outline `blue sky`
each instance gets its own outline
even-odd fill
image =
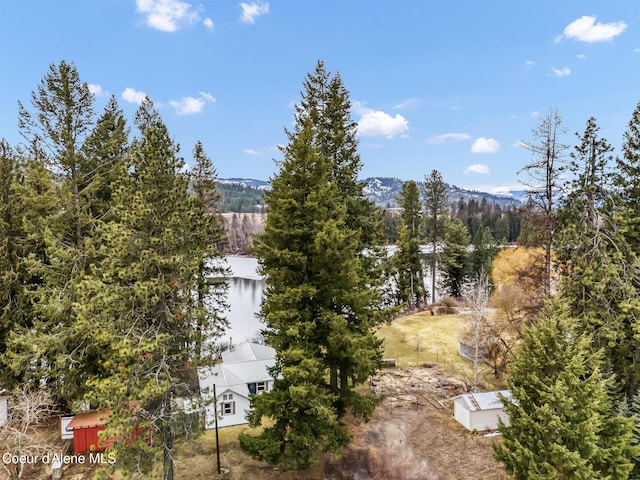
[[[517,172],[531,157],[517,142],[531,140],[531,131],[550,108],[558,107],[568,131],[565,141],[573,145],[591,115],[597,118],[603,136],[619,151],[623,132],[640,97],[640,7],[636,0],[583,1],[413,0],[288,0],[265,2],[158,0],[0,0],[0,135],[15,145],[20,139],[17,128],[17,101],[26,104],[51,63],[72,62],[95,93],[98,112],[111,94],[115,95],[130,121],[142,95],[147,94],[156,105],[188,162],[196,140],[201,140],[222,178],[239,177],[266,179],[277,171],[273,159],[281,158],[276,146],[287,141],[282,128],[292,126],[294,103],[299,101],[303,78],[321,58],[330,72],[340,72],[351,95],[353,119],[359,123],[360,151],[364,166],[360,176],[394,176],[403,179],[421,179],[434,168],[441,171],[447,183],[489,191],[518,185]]]

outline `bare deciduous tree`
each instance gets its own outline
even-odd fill
[[[27,386],[23,386],[15,389],[12,394],[10,402],[9,422],[0,428],[0,449],[13,458],[18,457],[33,459],[40,458],[53,450],[53,446],[41,429],[42,424],[55,413],[55,406],[48,392],[42,389],[37,389]],[[0,463],[11,479],[22,479],[25,473],[26,461],[6,462],[4,461]]]
[[[472,346],[474,353],[472,360],[473,362],[473,370],[472,391],[478,391],[479,381],[479,366],[484,360],[486,354],[485,341],[485,332],[487,328],[487,324],[486,313],[488,308],[489,298],[489,290],[488,279],[486,275],[482,274],[474,281],[466,285],[463,289],[463,301],[469,311],[470,326],[472,339]]]

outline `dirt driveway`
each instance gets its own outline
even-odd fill
[[[438,369],[431,367],[411,367],[384,370],[373,379],[373,388],[384,395],[385,399],[377,409],[371,422],[354,427],[354,441],[342,454],[339,459],[327,460],[325,464],[326,479],[379,480],[426,480],[505,479],[509,478],[493,459],[491,444],[496,439],[474,434],[467,431],[453,419],[452,399],[467,390],[463,383],[449,377]]]

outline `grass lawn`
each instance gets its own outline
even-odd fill
[[[395,359],[398,367],[422,365],[427,364],[437,365],[456,378],[466,382],[471,382],[473,377],[473,363],[459,355],[459,339],[464,335],[469,321],[467,316],[462,314],[446,315],[432,315],[427,311],[397,318],[387,325],[382,326],[377,333],[378,337],[384,339],[384,358]],[[486,389],[502,388],[501,384],[496,381],[488,367],[481,365],[479,370],[481,388]]]

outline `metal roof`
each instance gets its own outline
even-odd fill
[[[471,411],[476,411],[498,409],[503,409],[503,404],[498,396],[500,394],[507,398],[511,398],[511,394],[509,390],[501,390],[503,391],[498,391],[464,394],[455,398],[458,399],[462,399],[467,409]]]
[[[241,362],[253,360],[262,360],[275,358],[275,350],[271,347],[254,343],[247,342],[234,346],[233,349],[222,352],[222,359],[223,363],[227,363]]]
[[[228,389],[248,398],[249,394],[248,384],[273,380],[268,370],[275,365],[275,350],[271,347],[250,343],[239,344],[233,351],[223,353],[223,362],[212,366],[198,369],[199,379],[201,389],[206,390],[210,389],[215,385],[218,393]]]
[[[93,411],[76,414],[66,427],[67,430],[71,430],[79,428],[88,428],[106,425],[106,421],[110,414],[109,410],[103,410],[99,411]]]

